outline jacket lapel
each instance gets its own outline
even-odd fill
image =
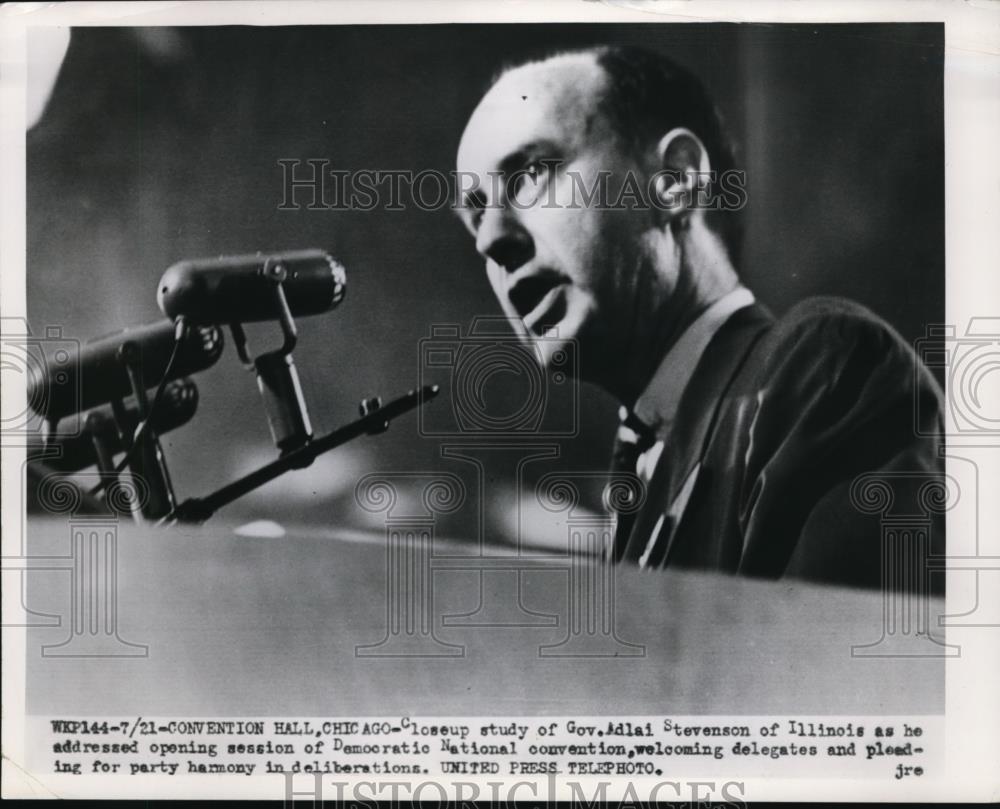
[[[664,447],[648,487],[646,505],[635,518],[623,557],[646,567],[666,566],[688,500],[697,482],[702,457],[724,396],[754,343],[773,323],[773,316],[762,305],[754,304],[734,313],[712,338],[681,397],[675,419],[664,441]]]

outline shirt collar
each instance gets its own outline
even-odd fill
[[[657,438],[662,440],[673,422],[681,396],[696,367],[698,362],[714,335],[735,312],[753,304],[755,299],[751,291],[743,286],[739,286],[707,308],[685,331],[664,357],[646,388],[635,402],[634,413],[643,423],[654,430]]]

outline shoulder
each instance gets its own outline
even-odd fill
[[[840,343],[863,339],[881,339],[905,346],[903,339],[887,322],[869,309],[851,300],[835,297],[812,297],[797,303],[776,321],[772,334],[774,339],[781,341],[797,340],[806,337],[822,337]]]
[[[826,377],[837,368],[848,364],[886,370],[913,371],[917,364],[915,356],[907,343],[890,324],[866,307],[848,299],[833,297],[813,297],[799,302],[778,319],[754,351],[757,366],[767,373],[798,373],[801,367]]]
[[[821,420],[836,420],[848,413],[875,413],[892,409],[903,415],[919,403],[922,412],[940,412],[944,398],[938,383],[904,339],[886,321],[862,305],[841,298],[819,297],[803,300],[785,313],[753,347],[729,394],[733,400],[756,400],[755,412],[763,422],[773,417],[781,424],[800,415]]]

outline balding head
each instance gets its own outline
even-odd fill
[[[490,282],[506,314],[538,348],[544,363],[560,349],[579,348],[581,375],[624,397],[627,393],[617,376],[638,377],[624,368],[621,358],[635,355],[642,364],[670,336],[673,325],[680,329],[699,300],[699,279],[693,269],[685,280],[684,252],[692,238],[699,242],[694,253],[716,267],[725,266],[701,242],[717,242],[702,226],[703,214],[690,200],[677,209],[653,207],[638,199],[639,207],[611,204],[632,181],[641,189],[661,186],[656,172],[668,170],[689,177],[706,167],[707,156],[697,135],[687,130],[660,131],[627,100],[619,97],[624,82],[613,70],[615,49],[595,49],[557,55],[505,71],[487,92],[470,117],[458,148],[457,165],[463,186],[470,177],[474,182],[465,196],[462,217],[486,263]]]
[[[608,89],[608,76],[598,64],[595,53],[572,53],[522,65],[507,71],[496,81],[479,103],[468,122],[459,147],[457,162],[459,169],[492,166],[499,170],[503,157],[514,154],[530,140],[552,140],[574,149],[590,138],[611,133],[601,115],[601,103]],[[596,132],[603,125],[604,132]]]
[[[698,77],[660,53],[636,47],[620,46],[595,46],[578,50],[562,52],[507,69],[498,74],[496,84],[523,70],[537,70],[547,65],[585,64],[597,70],[589,87],[595,89],[590,110],[590,120],[605,123],[624,146],[638,156],[655,145],[663,134],[679,126],[696,133],[706,150],[713,170],[720,176],[737,168],[733,147],[717,108]],[[737,211],[728,210],[723,213],[708,213],[708,222],[723,241],[732,261],[738,264],[742,245],[742,218]]]

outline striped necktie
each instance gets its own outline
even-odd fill
[[[613,447],[610,475],[612,479],[619,475],[635,476],[639,457],[653,446],[656,441],[655,433],[632,412],[621,406],[619,413],[620,423]],[[616,513],[616,520],[612,555],[615,562],[622,560],[636,515],[634,510]]]

